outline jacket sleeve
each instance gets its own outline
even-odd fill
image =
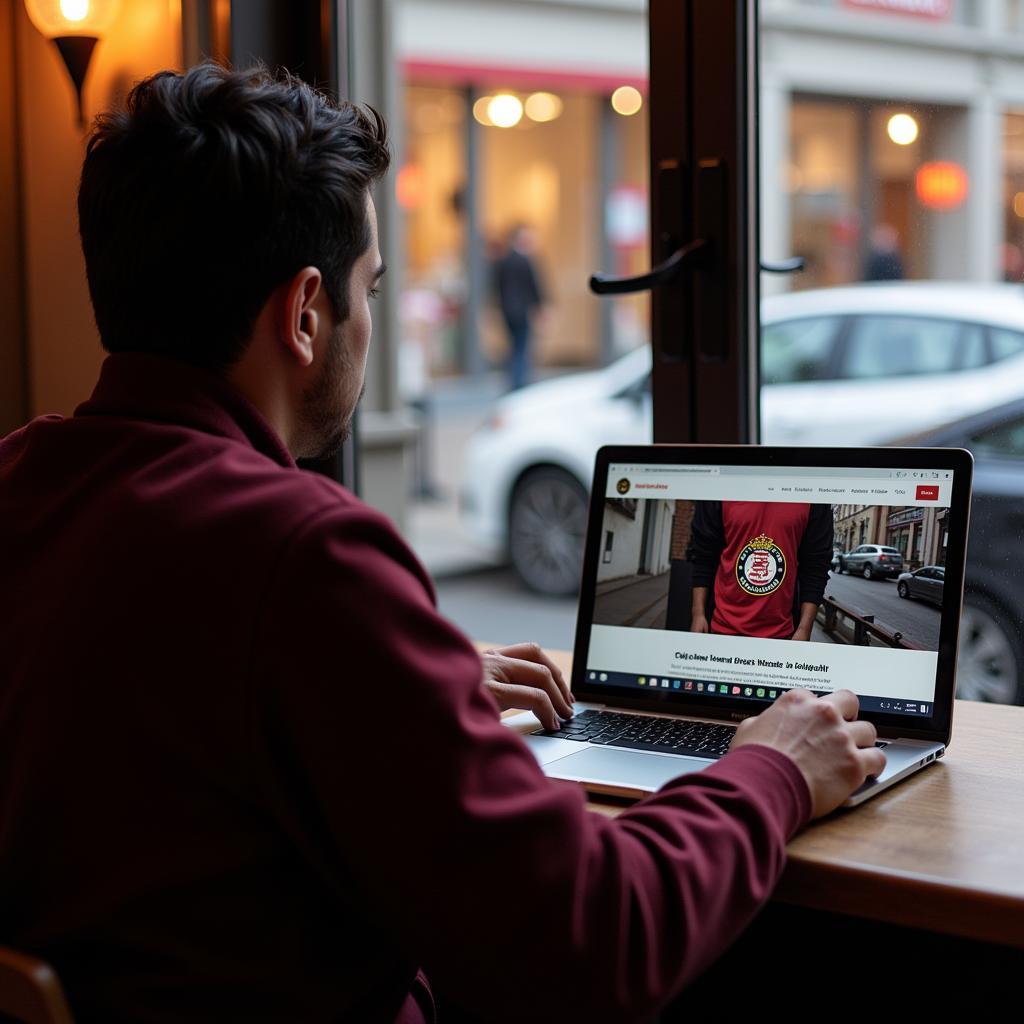
[[[693,564],[693,586],[712,588],[725,541],[721,502],[715,501],[696,501],[691,528],[691,536],[686,558]]]
[[[799,599],[801,603],[820,604],[823,599],[832,558],[834,538],[834,524],[831,504],[811,504],[807,526],[797,552],[798,567]]]
[[[587,810],[578,786],[548,781],[521,740],[500,724],[496,706],[481,683],[481,666],[474,648],[435,611],[428,578],[384,519],[364,508],[317,515],[292,539],[269,597],[256,656],[253,699],[254,752],[271,811],[297,848],[425,970],[433,983],[468,1010],[498,1021],[631,1020],[654,1011],[725,949],[768,897],[783,868],[785,843],[810,815],[808,789],[796,766],[772,749],[751,746],[730,754],[701,774],[681,777],[612,820]]]

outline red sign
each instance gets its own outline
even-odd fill
[[[958,164],[946,161],[936,161],[923,164],[916,173],[915,184],[918,197],[923,204],[935,210],[946,211],[958,208],[967,196],[969,183],[966,171]]]
[[[953,11],[953,0],[843,0],[844,6],[861,10],[869,10],[925,18],[932,20],[949,20]]]
[[[937,485],[918,485],[916,488],[916,500],[927,500],[929,501],[938,500],[939,496],[939,489]]]

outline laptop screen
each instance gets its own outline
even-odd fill
[[[772,701],[793,686],[820,694],[846,687],[859,695],[862,711],[922,720],[933,715],[953,479],[953,469],[653,464],[611,463],[606,477],[585,677],[588,690],[612,689],[733,703],[742,709]]]

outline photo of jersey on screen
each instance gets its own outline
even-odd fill
[[[902,574],[944,564],[949,508],[754,501],[725,501],[627,497],[605,499],[593,623],[713,635],[937,651],[942,600],[912,600],[910,587],[900,585]],[[879,549],[867,579],[862,571],[864,556],[857,553],[866,543]]]
[[[692,567],[692,606],[690,631],[694,632],[808,641],[826,587],[833,553],[834,531],[832,505],[782,502],[697,501],[694,508],[687,559]]]

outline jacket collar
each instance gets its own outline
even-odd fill
[[[163,356],[132,352],[111,354],[105,359],[93,395],[75,410],[75,417],[110,416],[178,424],[245,443],[283,466],[294,468],[295,462],[280,438],[254,406],[219,374]]]

